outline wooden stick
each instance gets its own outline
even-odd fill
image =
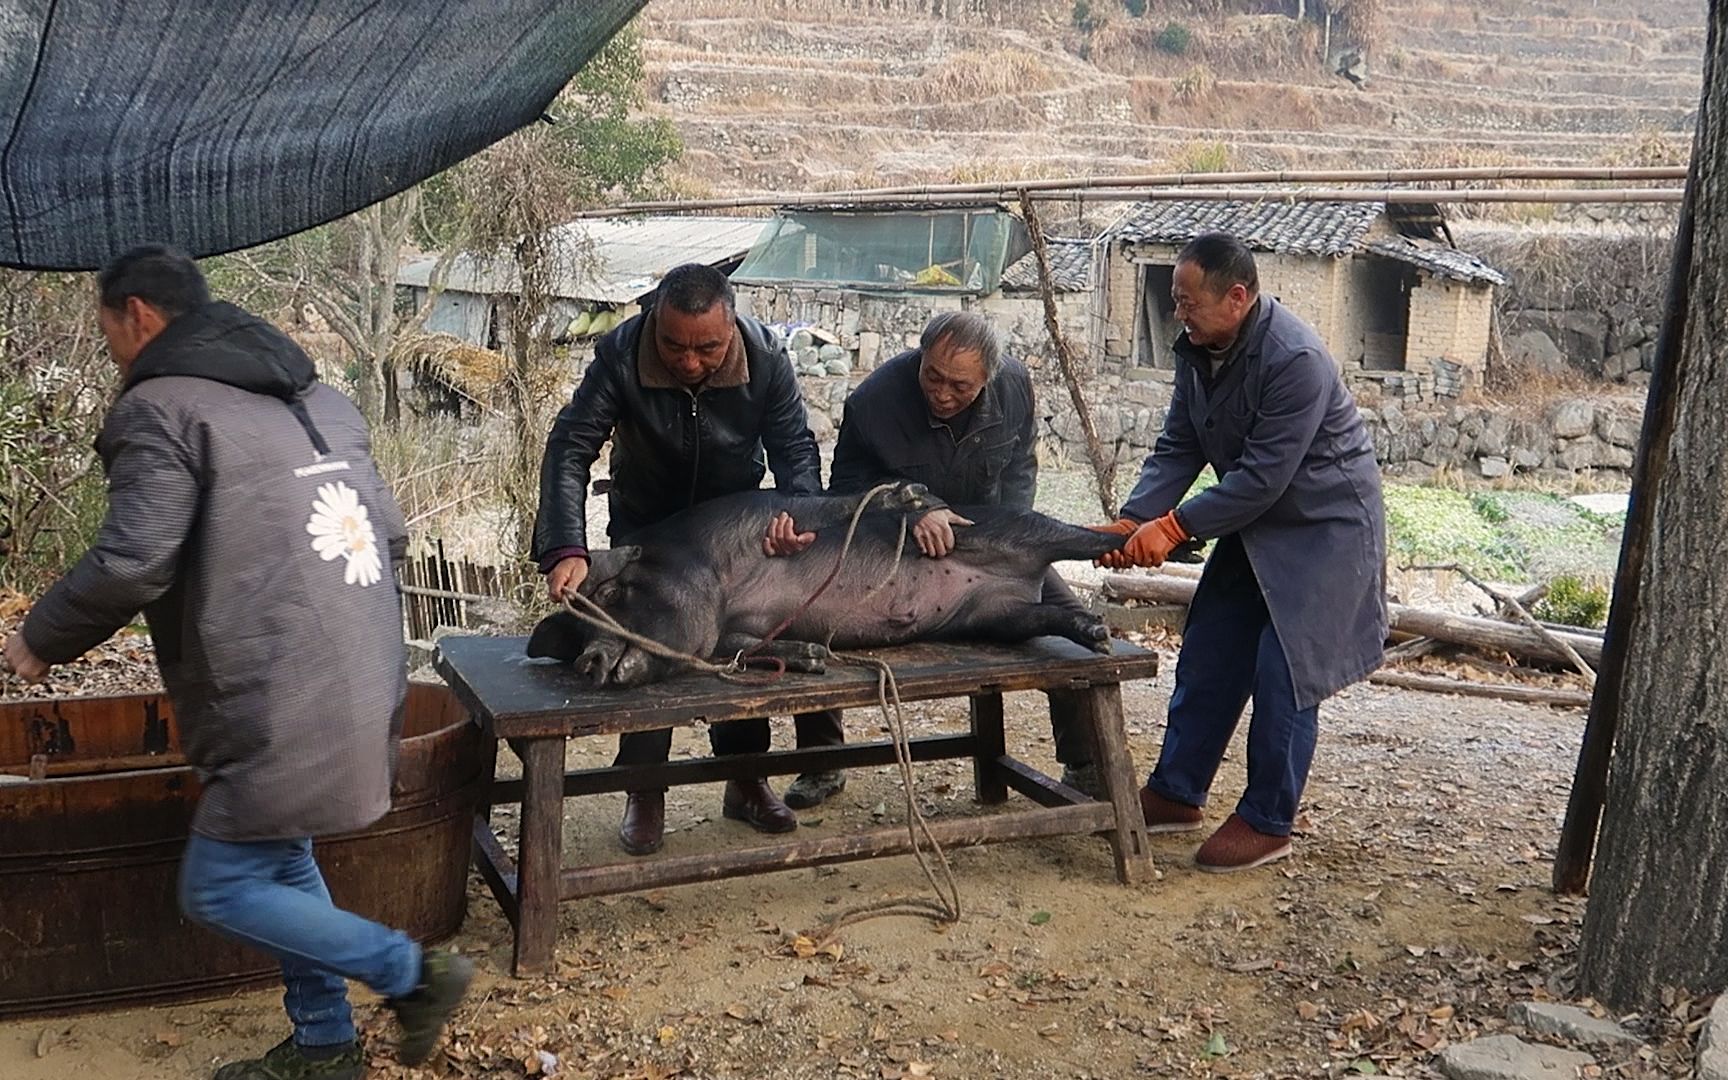
[[[1684,339],[1690,312],[1690,282],[1693,258],[1696,192],[1700,182],[1699,161],[1695,154],[1676,228],[1667,298],[1632,475],[1631,489],[1595,695],[1590,707],[1553,868],[1553,887],[1561,894],[1583,894],[1588,878],[1602,809],[1613,746],[1624,703],[1624,678],[1631,645],[1631,633],[1642,600],[1640,579],[1650,545],[1657,494],[1662,483],[1678,409],[1679,367],[1685,358]]]
[[[1544,640],[1558,648],[1573,665],[1594,685],[1596,674],[1594,669],[1559,635],[1534,618],[1519,600],[1492,587],[1458,564],[1408,566],[1404,569],[1415,570],[1455,572],[1493,598],[1499,607],[1510,610],[1518,619],[1541,636]]]
[[[1038,267],[1045,326],[1053,344],[1068,391],[1079,420],[1092,466],[1104,517],[1113,518],[1117,510],[1114,484],[1115,468],[1113,457],[1107,461],[1081,385],[1080,365],[1059,324],[1049,264],[1048,250],[1041,223],[1028,192],[1021,191],[1020,205]]]
[[[1378,671],[1369,676],[1370,683],[1400,688],[1527,703],[1547,704],[1572,708],[1583,708],[1589,705],[1591,697],[1589,692],[1513,685],[1475,683],[1461,680],[1399,672]]]

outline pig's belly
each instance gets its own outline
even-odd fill
[[[940,636],[946,631],[956,631],[986,604],[1013,599],[1037,603],[1043,581],[1025,581],[948,560],[933,560],[914,555],[905,559],[893,579],[881,585],[887,567],[872,575],[869,567],[843,572],[780,636],[790,640],[830,642],[836,649],[888,645]],[[774,560],[775,566],[735,592],[728,602],[727,629],[765,637],[813,594],[827,573],[812,575],[784,560]]]

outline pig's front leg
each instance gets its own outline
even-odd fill
[[[715,651],[715,662],[728,662],[743,652],[755,650],[753,655],[775,658],[783,661],[788,672],[819,674],[825,673],[828,650],[824,645],[809,642],[778,639],[763,645],[761,637],[741,632],[730,632],[722,635]]]

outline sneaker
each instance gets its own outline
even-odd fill
[[[215,1070],[214,1080],[360,1080],[365,1070],[365,1060],[359,1044],[355,1041],[328,1047],[302,1048],[290,1036],[259,1058],[230,1063]]]
[[[1105,801],[1108,797],[1097,766],[1092,763],[1074,766],[1064,765],[1061,783],[1080,792],[1097,801]]]
[[[1201,846],[1195,857],[1197,869],[1213,873],[1228,873],[1259,867],[1288,857],[1293,849],[1289,836],[1274,836],[1257,831],[1233,812],[1223,825]]]
[[[441,1035],[447,1021],[464,997],[474,973],[473,963],[461,956],[441,950],[423,951],[419,986],[408,995],[390,1000],[389,1005],[395,1011],[402,1033],[397,1052],[397,1060],[404,1065],[418,1065],[428,1057]]]
[[[783,799],[786,805],[796,810],[810,809],[820,805],[828,798],[844,790],[846,783],[845,773],[840,770],[826,772],[801,774],[787,789]]]
[[[1196,831],[1203,827],[1203,813],[1200,808],[1170,800],[1144,787],[1138,793],[1147,833],[1172,833]]]

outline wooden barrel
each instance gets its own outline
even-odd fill
[[[0,703],[0,1016],[64,1012],[85,1008],[216,996],[239,987],[268,984],[279,976],[273,959],[187,922],[177,908],[177,870],[200,784],[179,752],[178,730],[169,701],[160,695],[133,695]],[[473,811],[480,788],[480,739],[465,713],[443,685],[411,684],[390,813],[366,831],[316,839],[315,851],[337,905],[431,942],[450,936],[463,921]]]

